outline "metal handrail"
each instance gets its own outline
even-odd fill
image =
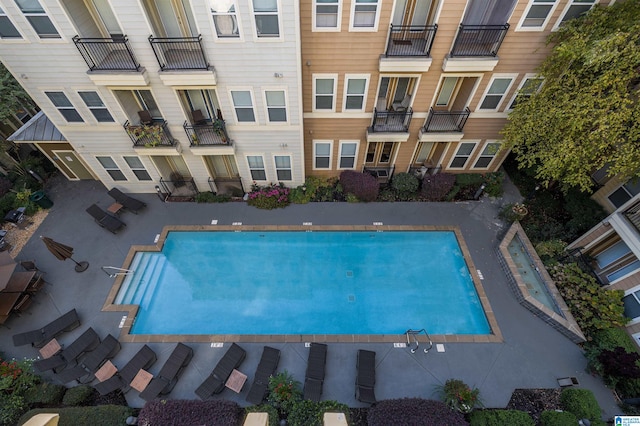
[[[433,344],[430,337],[424,328],[423,329],[417,330],[410,329],[406,331],[407,342],[407,346],[411,349],[411,353],[415,353],[419,346],[419,342],[417,338],[418,334],[424,333],[427,338],[429,343],[429,347],[423,349],[425,355],[433,346]],[[411,348],[410,336],[413,336],[413,343],[415,343],[415,348]]]
[[[102,266],[101,269],[104,272],[111,278],[115,278],[116,276],[123,275],[128,275],[135,272],[134,270],[130,270],[128,269],[111,266]],[[107,269],[111,270],[115,270],[118,272],[115,272],[111,273],[107,271]]]

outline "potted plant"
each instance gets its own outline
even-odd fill
[[[213,120],[213,124],[212,125],[214,130],[216,134],[220,136],[222,141],[226,143],[227,141],[225,130],[224,121],[219,119],[215,119],[217,120]]]
[[[148,125],[145,124],[137,126],[129,126],[128,131],[136,138],[136,142],[143,142],[145,147],[155,147],[161,144],[162,140],[163,130],[161,126],[157,125]]]

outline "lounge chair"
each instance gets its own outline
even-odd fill
[[[95,349],[100,343],[100,339],[97,333],[91,328],[89,328],[67,347],[54,356],[36,361],[33,364],[34,369],[40,372],[51,370],[58,371],[64,369],[70,362],[75,360],[84,353]]]
[[[91,215],[100,226],[105,228],[114,234],[123,227],[127,225],[116,217],[108,214],[108,213],[95,204],[93,204],[85,210]]]
[[[220,393],[224,388],[226,382],[233,370],[240,366],[246,356],[246,351],[238,345],[233,342],[231,346],[227,351],[204,382],[195,390],[196,395],[203,400],[205,400],[214,394]]]
[[[81,383],[90,383],[94,378],[94,373],[108,360],[114,357],[119,351],[121,346],[118,340],[111,335],[107,335],[107,337],[99,344],[97,348],[87,354],[80,360],[76,366],[61,371],[55,376],[63,383],[67,383],[76,380]]]
[[[326,363],[327,345],[319,343],[311,343],[310,348],[307,368],[305,376],[304,393],[304,399],[313,400],[311,401],[319,402],[322,392]]]
[[[95,385],[94,387],[102,396],[119,389],[125,392],[129,389],[131,383],[141,369],[146,369],[149,367],[156,361],[157,357],[154,351],[145,344],[123,368],[118,371],[117,374],[106,380]]]
[[[108,195],[112,197],[116,202],[120,204],[126,209],[130,211],[135,214],[140,210],[146,207],[146,203],[132,197],[122,192],[117,188],[113,188],[108,191]]]
[[[269,380],[270,376],[274,374],[279,362],[280,354],[280,350],[267,346],[265,346],[255,374],[253,383],[247,395],[246,400],[254,405],[260,405],[263,401],[268,391]]]
[[[364,350],[359,350],[357,356],[357,362],[356,389],[355,396],[359,401],[371,404],[377,403],[374,390],[375,384],[375,358],[376,352]]]
[[[42,328],[14,335],[13,340],[15,346],[30,344],[35,347],[39,348],[43,346],[49,341],[64,332],[73,330],[80,325],[80,321],[75,309],[70,311],[46,325]]]
[[[189,364],[193,356],[193,349],[190,347],[179,342],[157,375],[151,381],[144,390],[140,394],[141,398],[148,401],[153,399],[160,395],[168,394],[173,389],[185,367]]]

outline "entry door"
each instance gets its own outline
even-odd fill
[[[365,164],[369,166],[381,166],[388,167],[394,159],[397,144],[393,142],[369,142],[365,160]]]
[[[239,175],[234,155],[213,155],[211,156],[205,156],[204,159],[210,174],[214,178],[237,178]]]
[[[470,0],[463,20],[463,23],[467,25],[502,25],[506,24],[516,3],[516,0]]]
[[[477,77],[447,77],[449,76],[443,78],[435,103],[435,109],[451,111],[462,111],[468,104],[478,79]]]
[[[106,32],[110,38],[117,39],[122,39],[124,35],[112,10],[107,0],[88,0],[88,6],[92,13],[95,13],[99,26],[102,25],[101,31]]]
[[[188,0],[155,0],[151,5],[155,5],[162,27],[163,36],[171,38],[178,37],[184,37],[197,36],[197,32],[191,8]]]
[[[174,172],[179,173],[183,178],[187,178],[191,177],[190,172],[184,160],[181,156],[150,156],[159,173],[165,180],[169,180]]]
[[[400,103],[404,100],[405,96],[409,96],[413,93],[415,82],[415,78],[399,77],[382,77],[378,96],[378,100],[376,105],[377,109],[382,111],[391,109],[392,105],[395,103]]]
[[[74,151],[66,150],[52,150],[51,152],[57,157],[59,162],[68,168],[75,176],[69,175],[65,171],[64,169],[60,169],[70,179],[73,180],[77,179],[82,180],[92,180],[95,178],[93,176],[84,165],[77,156]]]
[[[394,11],[392,23],[395,26],[405,26],[409,25],[416,26],[421,26],[430,25],[434,23],[438,0],[397,0]]]
[[[205,118],[210,119],[215,119],[220,109],[214,90],[185,90],[179,92],[188,107],[189,112],[200,110]]]

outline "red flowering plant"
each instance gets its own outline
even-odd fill
[[[269,382],[269,393],[267,397],[267,401],[278,410],[283,418],[286,418],[288,414],[297,402],[302,401],[302,394],[299,382],[295,381],[291,375],[285,369],[284,371],[275,375],[270,377]]]
[[[39,382],[39,377],[32,373],[31,370],[32,361],[26,359],[22,361],[12,360],[5,360],[0,358],[0,392],[9,393],[20,393]]]
[[[455,379],[448,379],[445,383],[441,390],[443,402],[453,410],[463,413],[468,413],[472,411],[474,407],[481,405],[479,398],[479,389],[475,388],[471,388],[462,381]]]
[[[247,203],[252,206],[263,209],[267,209],[282,208],[287,206],[290,204],[289,195],[290,189],[281,184],[277,185],[273,184],[263,187],[253,183],[251,192],[248,194]]]

